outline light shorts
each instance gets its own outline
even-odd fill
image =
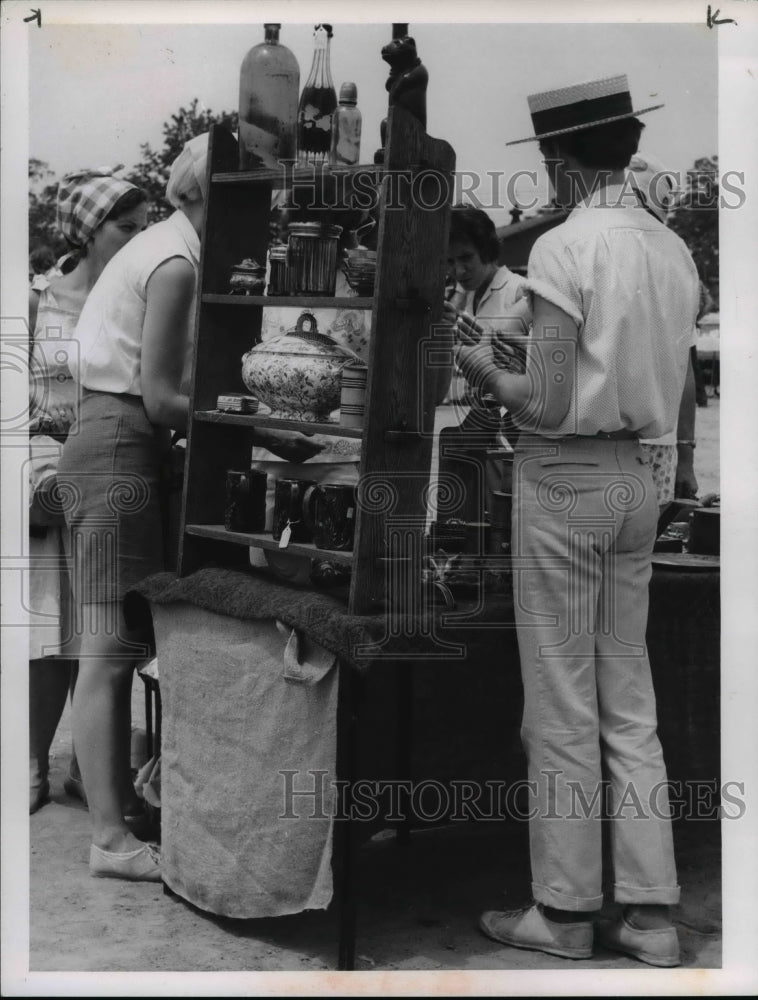
[[[148,419],[140,396],[83,391],[78,420],[73,427],[63,448],[58,470],[58,478],[71,545],[72,588],[77,605],[120,601],[128,590],[142,579],[164,569],[164,545],[161,500],[161,468],[170,446],[170,431],[152,425]]]

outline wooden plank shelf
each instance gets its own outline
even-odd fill
[[[362,428],[344,427],[338,423],[314,423],[291,419],[279,418],[264,414],[250,414],[232,413],[216,410],[196,410],[193,418],[199,422],[252,427],[268,427],[296,431],[306,434],[319,434],[360,439],[363,433]]]
[[[278,542],[270,534],[256,533],[246,533],[226,530],[223,524],[200,525],[196,524],[186,524],[185,531],[190,535],[250,547],[265,549],[291,555],[306,556],[310,558],[327,560],[350,566],[353,561],[353,551],[344,551],[320,549],[311,543],[290,543],[285,549],[281,549]]]
[[[378,184],[381,179],[384,169],[382,165],[368,164],[359,164],[351,167],[335,168],[327,166],[319,167],[294,167],[290,165],[284,165],[278,168],[260,169],[245,171],[240,170],[215,172],[211,174],[211,183],[221,185],[247,185],[270,184],[277,189],[287,189],[293,186],[305,186],[312,185],[320,179],[329,178],[337,182],[350,180],[357,175],[374,174],[373,182]]]
[[[217,126],[211,127],[196,312],[195,343],[178,571],[184,577],[210,564],[246,569],[249,564],[247,547],[278,550],[271,536],[229,532],[222,525],[227,470],[248,468],[255,431],[267,429],[355,440],[359,480],[367,485],[367,502],[358,508],[353,553],[332,553],[293,543],[284,551],[352,566],[348,609],[351,614],[375,613],[390,592],[409,598],[421,581],[422,548],[413,526],[424,524],[432,463],[435,405],[444,375],[426,360],[426,346],[440,317],[444,291],[443,261],[449,234],[449,196],[453,189],[454,151],[446,141],[434,138],[401,106],[389,109],[383,165],[360,164],[352,168],[312,168],[283,163],[271,170],[239,171],[239,145],[230,130]],[[371,320],[363,428],[343,428],[336,413],[317,423],[273,417],[267,407],[257,414],[227,413],[215,409],[220,394],[242,390],[241,359],[261,338],[266,307],[318,312],[331,310],[363,312]],[[270,246],[272,191],[287,188],[306,195],[313,191],[314,220],[319,218],[317,206],[376,208],[376,279],[372,294],[340,296],[228,295],[231,270],[240,259],[265,260]],[[400,176],[408,180],[406,192],[388,182]],[[305,462],[299,475],[307,479],[310,466]],[[441,188],[449,195],[440,201]]]
[[[233,295],[226,294],[204,293],[201,298],[202,304],[207,304],[252,307],[290,307],[306,309],[372,309],[374,302],[372,297],[287,296]]]

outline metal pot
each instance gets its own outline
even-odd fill
[[[361,361],[354,352],[338,344],[329,336],[319,333],[315,316],[306,312],[300,316],[294,329],[257,345],[242,357],[242,379],[250,391],[271,408],[273,416],[311,422],[324,422],[340,404],[341,374],[343,367]]]

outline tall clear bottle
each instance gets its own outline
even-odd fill
[[[361,113],[357,106],[357,88],[354,82],[346,82],[341,85],[339,97],[339,105],[333,117],[332,126],[332,138],[330,154],[330,163],[335,166],[345,166],[354,165],[359,163],[362,119]]]
[[[332,119],[337,106],[337,97],[330,71],[330,43],[332,35],[331,25],[321,24],[314,27],[314,55],[311,69],[301,95],[298,110],[298,127],[297,132],[298,158],[299,164],[319,166],[328,163],[331,144]]]
[[[280,24],[264,24],[265,40],[251,49],[243,61],[240,73],[239,120],[240,169],[276,168],[280,160],[295,160],[297,148],[297,120],[300,73],[296,58],[290,50],[279,42]]]

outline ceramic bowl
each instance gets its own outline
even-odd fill
[[[338,344],[331,338],[318,332],[315,317],[309,313],[303,313],[294,330],[258,344],[243,356],[242,378],[248,389],[270,408],[272,416],[309,422],[326,422],[331,412],[340,406],[341,373],[346,364],[360,363],[357,354]]]

